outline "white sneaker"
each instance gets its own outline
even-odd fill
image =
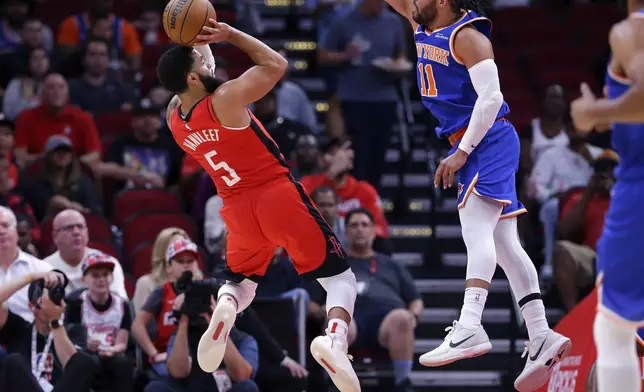
[[[475,330],[466,329],[458,322],[454,320],[453,324],[445,329],[448,333],[443,343],[435,349],[422,355],[419,360],[422,365],[430,367],[436,367],[441,366],[463,359],[476,357],[484,354],[490,351],[492,346],[486,333],[481,325]]]
[[[347,346],[346,339],[338,337],[335,338],[329,335],[315,337],[311,344],[310,350],[315,360],[325,369],[340,392],[360,392],[361,389],[359,381],[351,363],[351,358],[347,353]]]
[[[201,336],[198,347],[197,356],[199,365],[204,372],[211,373],[218,369],[223,359],[230,330],[232,329],[236,318],[236,308],[233,297],[224,296],[217,304],[212,316],[209,326],[205,333]]]
[[[530,392],[539,388],[547,382],[550,377],[555,365],[567,356],[571,348],[571,340],[568,338],[552,330],[542,336],[536,338],[530,342],[526,342],[526,347],[521,357],[528,357],[524,369],[515,381],[514,385],[517,390],[521,392]]]

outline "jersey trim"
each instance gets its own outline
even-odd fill
[[[186,122],[190,121],[190,119],[194,110],[204,99],[208,97],[209,96],[206,96],[198,101],[189,109],[188,113],[184,116],[181,112],[181,105],[177,106],[176,110],[179,117],[182,121]]]
[[[450,36],[449,42],[450,54],[455,61],[460,64],[465,65],[461,58],[459,58],[456,54],[454,46],[454,42],[457,34],[462,28],[467,26],[477,21],[488,21],[491,26],[491,21],[485,17],[477,17],[471,19],[459,26],[455,28],[452,32]]]
[[[228,127],[223,125],[219,120],[218,120],[211,102],[208,106],[208,111],[213,121],[215,121],[220,126],[226,130],[239,131],[245,130],[251,127],[252,121],[252,116],[251,119],[250,124],[244,127]],[[245,109],[248,111],[248,108]]]
[[[632,84],[632,81],[628,78],[624,76],[617,74],[612,68],[610,64],[609,65],[607,71],[608,75],[616,82],[624,85],[629,86]]]
[[[441,27],[435,30],[431,31],[421,26],[418,27],[422,27],[422,32],[423,32],[427,35],[431,35],[435,33],[451,27],[460,22],[467,16],[469,15],[468,11],[466,10],[460,10],[462,11],[462,15],[458,20],[451,24],[443,27]]]

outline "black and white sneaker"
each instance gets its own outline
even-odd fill
[[[532,341],[526,343],[526,347],[522,355],[522,358],[527,356],[527,361],[523,370],[514,383],[515,388],[521,392],[531,392],[539,388],[548,381],[556,364],[562,361],[569,353],[572,345],[570,339],[552,330],[541,336],[536,338]]]
[[[486,333],[481,325],[475,330],[466,329],[455,320],[451,326],[446,328],[447,334],[443,343],[435,349],[422,355],[419,360],[422,365],[430,367],[436,367],[441,366],[463,359],[470,358],[482,355],[490,351],[492,346]]]

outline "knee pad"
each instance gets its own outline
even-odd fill
[[[218,298],[225,294],[230,295],[237,300],[237,312],[239,313],[246,309],[252,302],[255,296],[257,285],[258,284],[248,279],[244,279],[241,283],[237,283],[229,281],[220,288],[218,292]]]
[[[347,311],[352,318],[357,294],[357,284],[355,276],[351,269],[348,269],[341,273],[330,277],[320,278],[317,279],[321,286],[326,290],[327,294],[326,306],[327,312],[334,307],[339,307]]]

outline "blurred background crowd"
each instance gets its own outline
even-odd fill
[[[183,272],[190,271],[195,279],[209,276],[221,264],[226,245],[226,227],[219,213],[223,201],[199,165],[176,146],[163,118],[170,95],[156,80],[156,60],[170,43],[160,23],[165,0],[1,0],[0,17],[0,206],[0,259],[0,299],[10,310],[0,315],[0,390],[5,391],[231,391],[327,391],[330,385],[308,354],[308,343],[326,324],[322,288],[300,280],[285,253],[278,248],[253,305],[238,319],[222,368],[213,375],[203,373],[191,358],[204,325],[198,322],[185,324]],[[466,257],[456,210],[456,189],[440,190],[431,187],[434,167],[448,150],[448,143],[435,138],[433,117],[421,104],[415,82],[415,48],[410,27],[381,0],[213,0],[219,19],[264,40],[289,60],[289,71],[273,91],[253,105],[253,110],[280,147],[295,173],[345,246],[360,289],[350,341],[355,366],[366,390],[506,390],[521,366],[519,355],[525,335],[501,270],[494,278],[484,319],[495,349],[484,360],[462,361],[434,371],[417,365],[416,356],[437,346],[460,308]],[[585,80],[601,95],[608,54],[608,30],[624,13],[611,1],[496,0],[489,14],[494,23],[493,42],[503,91],[523,145],[517,189],[530,214],[520,220],[520,236],[538,267],[553,324],[593,288],[595,245],[602,228],[618,157],[610,148],[610,133],[593,133],[581,139],[568,116],[568,104]],[[228,44],[213,46],[220,80],[236,77],[251,65],[248,56]],[[65,308],[43,305],[32,280],[57,280],[53,268],[67,275]],[[65,313],[64,336],[52,339],[38,325]]]

